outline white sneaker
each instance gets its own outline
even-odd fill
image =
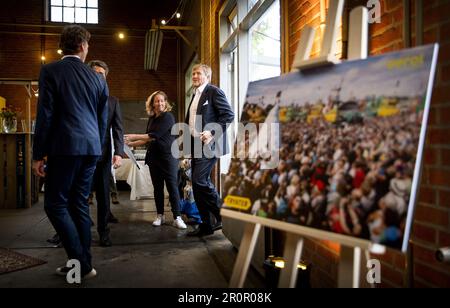
[[[56,274],[60,276],[67,276],[68,272],[73,268],[71,268],[64,266],[65,267],[60,267],[56,269]]]
[[[88,280],[93,278],[97,276],[97,273],[95,269],[93,267],[91,271],[92,272],[87,273],[89,274],[84,275],[82,279],[84,280]]]
[[[158,227],[165,223],[165,219],[163,215],[159,214],[158,213],[157,217],[153,223],[153,226],[157,226]]]
[[[185,223],[182,219],[181,216],[179,216],[174,220],[173,225],[173,226],[179,229],[187,229],[187,225]]]

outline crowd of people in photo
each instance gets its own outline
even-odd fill
[[[420,113],[403,113],[390,117],[366,117],[362,123],[331,123],[320,117],[311,123],[299,120],[281,124],[281,145],[279,153],[280,161],[276,169],[263,170],[261,160],[235,160],[231,162],[230,170],[223,183],[225,195],[236,195],[250,198],[252,204],[251,213],[260,216],[362,238],[393,247],[400,247],[404,232],[420,131]]]

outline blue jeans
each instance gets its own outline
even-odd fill
[[[45,193],[44,208],[50,221],[61,239],[69,259],[75,259],[79,261],[81,266],[81,274],[85,275],[92,270],[90,246],[91,246],[91,221],[89,213],[88,197],[91,189],[92,181],[98,158],[97,156],[61,156],[48,158],[45,183]]]

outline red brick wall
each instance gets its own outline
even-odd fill
[[[320,17],[320,1],[299,0],[295,1],[288,1],[288,19],[289,31],[288,35],[289,45],[289,62],[291,66],[297,50],[297,47],[301,36],[300,34],[302,29],[307,25],[314,27],[317,30],[311,54],[312,57],[316,57],[320,49],[320,26],[321,22]]]
[[[133,1],[121,4],[109,1],[99,1],[99,16],[100,24],[96,26],[86,26],[92,33],[87,61],[94,59],[100,59],[106,62],[110,68],[108,82],[111,94],[118,97],[121,103],[143,101],[155,90],[164,90],[172,102],[179,102],[177,87],[179,81],[177,73],[177,37],[172,33],[167,33],[163,42],[158,71],[152,72],[144,70],[145,29],[150,29],[152,16],[158,13],[154,9],[150,9],[148,2],[138,1]],[[0,34],[0,78],[17,78],[38,79],[41,63],[41,51],[44,50],[47,63],[57,60],[61,57],[57,53],[59,36],[47,36],[16,34]],[[44,15],[43,0],[33,0],[27,5],[21,5],[16,1],[8,1],[4,3],[0,12],[0,23],[45,24]],[[8,86],[0,85],[0,96],[7,98],[7,104],[12,104],[25,109],[25,90],[21,90],[16,86]],[[123,41],[118,40],[114,34],[120,29],[124,28],[143,29],[135,31]],[[40,32],[42,28],[1,27],[0,31]],[[161,10],[166,9],[172,13],[174,9],[170,8],[178,1],[171,0],[161,4]],[[59,33],[61,29],[51,29],[47,28],[42,31]],[[31,109],[34,115],[36,107],[34,103]]]
[[[424,171],[420,193],[420,198],[415,218],[413,235],[414,245],[413,244],[415,282],[417,286],[450,287],[450,265],[443,265],[436,262],[434,258],[434,253],[437,248],[450,245],[450,177],[449,150],[450,142],[448,135],[450,128],[449,114],[450,110],[450,76],[449,72],[450,62],[450,39],[448,35],[450,28],[450,2],[441,0],[424,1],[424,44],[439,42],[440,47],[438,67],[433,94],[425,153]]]
[[[115,95],[122,101],[145,101],[148,96],[153,92],[157,90],[162,90],[166,92],[171,100],[177,101],[177,52],[177,40],[173,38],[167,38],[163,40],[163,43],[157,71],[148,71],[144,70],[144,51],[145,45],[144,38],[129,38],[123,42],[108,38],[101,37],[92,42],[93,47],[90,50],[87,61],[94,59],[101,59],[108,63],[110,70],[108,77],[108,83],[111,94]]]
[[[450,28],[450,5],[449,1],[437,1],[424,1],[424,44],[439,42],[441,46],[438,68],[433,97],[425,153],[424,169],[420,189],[420,195],[414,222],[412,238],[412,247],[414,279],[413,286],[420,287],[450,287],[450,266],[435,262],[434,253],[438,247],[450,246],[450,226],[449,222],[450,212],[450,155],[448,134],[450,127],[450,39],[448,35]],[[381,23],[370,25],[370,55],[380,54],[404,48],[403,31],[404,16],[402,2],[395,0],[381,0]],[[306,246],[306,255],[319,269],[313,269],[313,285],[320,286],[336,285],[336,267],[339,251],[338,247],[318,242],[309,241]],[[318,28],[317,13],[320,0],[290,0],[289,5],[289,63],[292,63],[300,36],[301,29],[309,23]],[[382,262],[382,286],[389,287],[407,286],[406,259],[402,254],[390,250],[386,255],[379,257]],[[415,12],[413,4],[411,23],[414,45],[415,39],[414,34]],[[366,1],[347,1],[347,10]],[[317,40],[313,50],[313,57],[317,54],[316,50]],[[324,255],[329,264],[323,262]],[[316,273],[321,276],[314,277]]]

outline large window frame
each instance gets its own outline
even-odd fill
[[[51,22],[62,23],[92,24],[98,24],[98,0],[47,0],[47,20]]]
[[[282,37],[283,32],[282,11],[282,0],[228,0],[224,2],[219,11],[220,80],[220,86],[224,91],[229,99],[235,114],[234,128],[236,129],[242,112],[248,85],[250,78],[250,52],[251,48],[250,35],[250,30],[255,23],[259,20],[276,1],[280,1],[280,40]],[[231,157],[228,155],[221,158],[220,171],[222,174],[227,173]],[[280,41],[280,72],[283,72],[283,48]],[[230,146],[233,147],[233,141],[230,137]],[[232,23],[237,20],[237,27]]]

